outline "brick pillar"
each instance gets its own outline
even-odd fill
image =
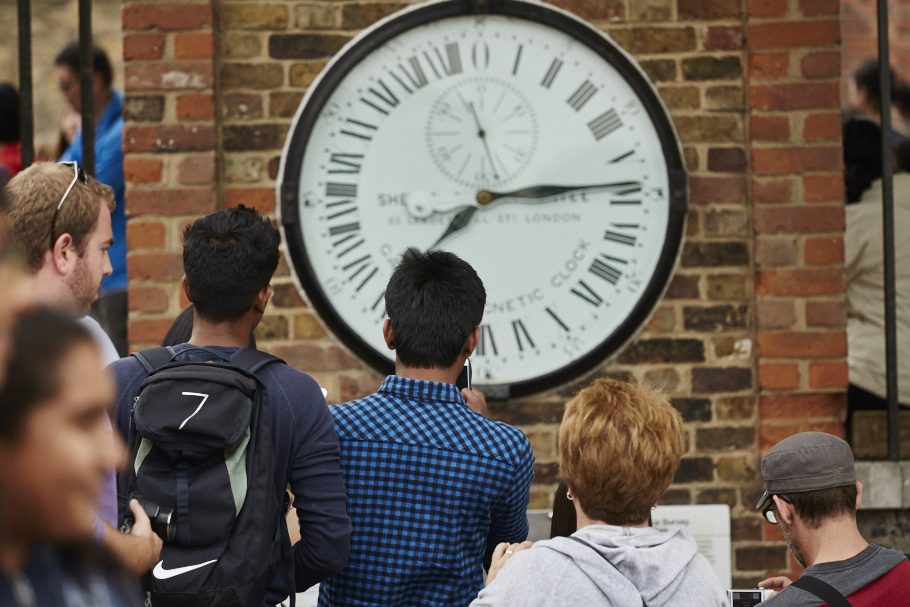
[[[157,344],[184,303],[180,295],[182,230],[188,221],[216,207],[216,126],[214,106],[214,53],[211,3],[207,2],[173,4],[125,2],[122,10],[125,70],[124,78],[126,95],[124,140],[127,214],[130,218],[127,234],[130,308],[129,339],[132,348]]]
[[[836,0],[750,0],[747,39],[749,59],[748,80],[752,174],[751,189],[755,251],[756,338],[759,393],[759,445],[762,453],[782,438],[802,430],[820,430],[842,436],[847,379],[843,255],[844,208],[841,164],[839,4]],[[777,527],[763,524],[763,544],[736,550],[735,559],[748,558],[756,568],[794,572],[799,568],[786,549]]]

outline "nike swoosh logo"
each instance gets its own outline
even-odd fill
[[[217,559],[204,562],[199,564],[180,567],[172,569],[164,569],[163,560],[158,563],[153,570],[154,577],[161,580],[169,579],[198,569],[214,563],[218,560]]]

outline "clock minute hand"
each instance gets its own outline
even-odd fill
[[[641,183],[634,181],[622,181],[600,184],[571,185],[567,186],[559,185],[535,185],[507,192],[493,192],[481,189],[475,196],[479,204],[489,204],[499,199],[508,198],[545,199],[574,191],[591,190],[609,190],[619,194],[626,194],[641,190]]]
[[[486,155],[491,166],[491,170],[495,179],[499,179],[498,178],[494,161],[486,136],[486,132],[481,125],[475,107],[473,103],[466,103],[473,117],[476,126],[478,130],[477,134],[481,141]]]
[[[445,239],[451,235],[465,228],[469,223],[479,208],[475,206],[467,206],[458,212],[452,219],[444,232],[427,250],[434,249]]]

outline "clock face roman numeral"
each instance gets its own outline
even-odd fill
[[[356,198],[357,194],[357,185],[353,184],[332,182],[327,182],[325,188],[326,196],[350,198]]]
[[[588,123],[588,126],[596,140],[600,140],[618,129],[622,127],[622,122],[617,113],[614,109],[610,109],[595,118]]]
[[[402,87],[409,93],[419,89],[428,84],[428,79],[417,57],[412,55],[407,61],[407,66],[400,64],[397,67],[411,85],[409,86],[394,72],[390,73]]]
[[[548,69],[541,82],[541,86],[549,89],[563,65],[563,61],[557,58],[553,60]]]
[[[636,243],[636,236],[632,234],[622,233],[621,229],[636,229],[640,226],[637,224],[616,224],[612,224],[614,229],[607,229],[604,235],[604,239],[610,241],[625,245],[632,246]]]
[[[590,272],[613,285],[617,284],[622,275],[622,270],[614,264],[628,264],[625,260],[605,254],[601,254],[599,258],[595,258],[589,269]]]
[[[545,310],[549,316],[553,319],[562,330],[569,333],[570,329],[569,326],[560,318],[552,308],[546,306]]]
[[[621,162],[635,154],[635,150],[631,150],[615,157],[609,161],[612,164]]]
[[[498,350],[491,327],[486,324],[481,324],[480,328],[481,332],[480,339],[476,349],[479,356],[494,356],[498,355]]]
[[[385,115],[389,114],[391,110],[398,106],[400,102],[398,98],[389,88],[381,78],[376,80],[376,85],[369,87],[365,96],[360,98],[360,101],[379,112]]]
[[[371,141],[374,133],[378,128],[377,126],[369,123],[349,118],[345,120],[345,125],[339,132],[344,135],[367,141]]]
[[[489,46],[486,42],[478,41],[472,45],[471,55],[472,65],[478,69],[484,69],[489,67],[490,59],[490,51]]]
[[[329,227],[329,236],[337,236],[351,232],[360,232],[361,227],[359,222],[350,222],[352,223],[341,224]]]
[[[341,153],[331,153],[329,163],[328,174],[359,174],[362,167],[362,161],[365,154]]]
[[[571,289],[571,293],[577,296],[586,302],[596,307],[603,303],[603,298],[596,292],[582,279],[578,281],[578,286]]]
[[[585,80],[579,87],[567,100],[567,102],[575,111],[579,111],[591,98],[597,91],[597,88],[589,80]]]
[[[360,280],[356,282],[355,291],[359,292],[378,273],[379,269],[371,260],[371,255],[369,253],[341,267],[344,272],[351,272],[347,277],[348,281],[352,283],[359,278]]]
[[[385,294],[385,290],[382,290],[382,291],[377,298],[376,298],[371,306],[371,310],[375,311],[384,300]]]
[[[445,45],[443,52],[437,47],[431,50],[434,52],[424,51],[424,56],[435,76],[439,79],[449,76],[462,73],[463,70],[458,42],[452,42]]]
[[[521,59],[523,49],[523,45],[519,43],[516,53],[512,69],[512,76],[517,75]]]
[[[527,348],[534,349],[535,345],[523,321],[521,319],[512,321],[512,325],[513,331],[519,351],[522,352]]]
[[[333,247],[340,250],[336,253],[336,257],[340,259],[349,253],[363,245],[366,241],[362,238],[358,238],[359,234],[350,234],[338,240],[333,243]]]

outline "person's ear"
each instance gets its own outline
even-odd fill
[[[863,485],[861,481],[857,480],[856,483],[856,488],[857,492],[855,508],[858,510],[860,509],[861,500],[863,492]]]
[[[263,314],[272,295],[272,289],[271,285],[268,285],[259,291],[254,301],[254,308],[258,313]]]
[[[51,260],[56,270],[61,274],[69,274],[75,266],[78,255],[72,237],[69,233],[64,233],[57,238],[50,250]]]
[[[391,350],[395,350],[396,346],[395,345],[393,328],[390,319],[386,319],[383,324],[382,330],[384,339],[388,348]]]
[[[792,525],[794,519],[795,511],[792,505],[775,495],[771,497],[775,504],[775,507],[778,518],[788,525]]]
[[[192,300],[189,292],[187,279],[185,273],[180,280],[180,287],[186,299],[192,304]]]
[[[480,339],[480,328],[475,326],[463,344],[462,356],[468,357],[472,355],[478,344]]]

